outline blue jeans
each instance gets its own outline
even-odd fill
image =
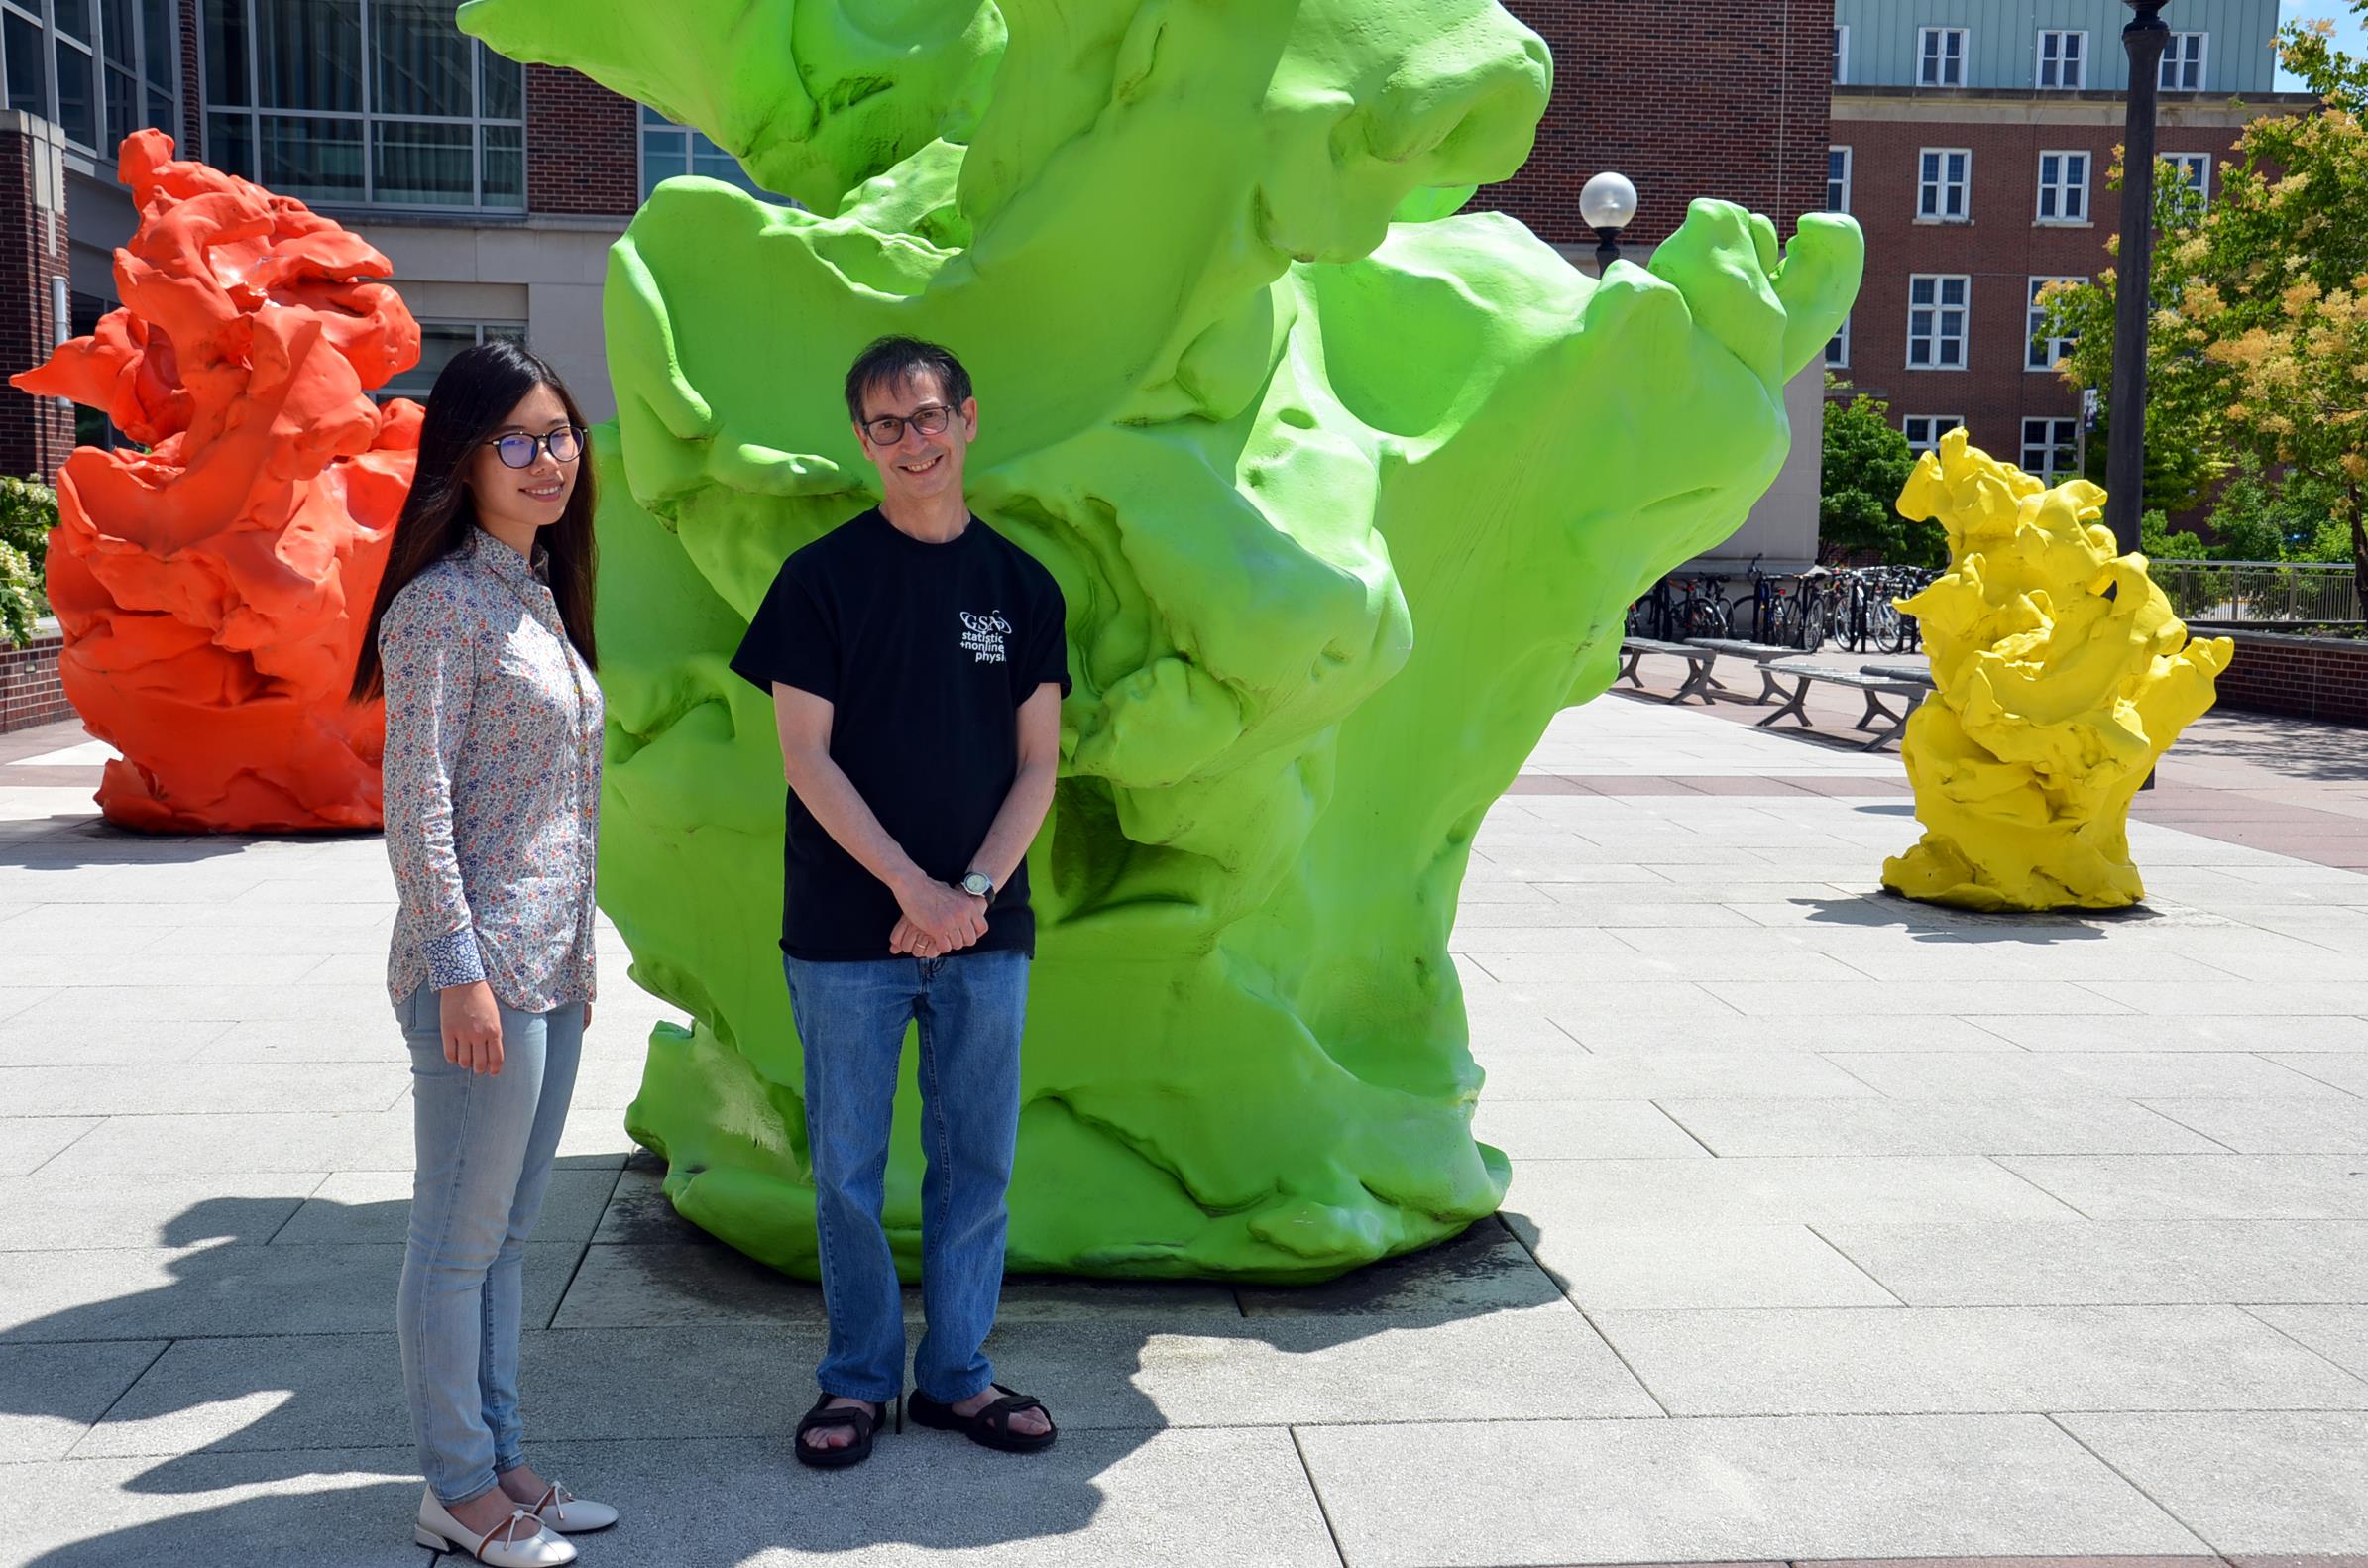
[[[424,983],[398,1011],[412,1056],[416,1172],[396,1313],[400,1354],[422,1473],[438,1501],[450,1508],[495,1489],[500,1475],[524,1463],[517,1387],[524,1246],[541,1209],[576,1077],[584,1027],[580,1000],[537,1015],[500,1007],[504,1061],[499,1074],[483,1076],[444,1060],[438,994]]]
[[[1020,1053],[1030,961],[1022,952],[1003,951],[939,957],[848,961],[784,960],[805,1064],[806,1106],[829,1340],[817,1379],[826,1394],[883,1403],[903,1392],[905,1333],[898,1275],[881,1219],[893,1105],[906,1025],[917,1025],[924,1149],[922,1296],[927,1329],[915,1355],[914,1384],[934,1400],[952,1403],[985,1391],[994,1378],[982,1348],[997,1310],[1004,1264],[1007,1195],[1017,1135]]]

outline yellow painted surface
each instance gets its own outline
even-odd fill
[[[1883,885],[1910,897],[1978,910],[2122,907],[2144,898],[2144,886],[2126,846],[2126,817],[2134,792],[2183,728],[2209,708],[2234,647],[2226,637],[2192,641],[2139,554],[2116,555],[2112,534],[2100,524],[2105,491],[2081,479],[2053,487],[1974,448],[1958,429],[1922,459],[1896,503],[1903,515],[1940,518],[1952,546],[1950,571],[1901,607],[1919,617],[1939,692],[1910,719],[1902,748],[1924,836],[1913,848],[1884,862]]]

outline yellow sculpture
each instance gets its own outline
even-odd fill
[[[1913,849],[1884,863],[1883,885],[1913,898],[1982,911],[2123,907],[2145,896],[2126,846],[2126,815],[2132,796],[2183,728],[2209,709],[2234,647],[2226,637],[2193,642],[2139,554],[2116,555],[2112,533],[2098,523],[2105,491],[2079,479],[2048,489],[2041,480],[1971,447],[1962,428],[1921,459],[1896,504],[1909,518],[1939,517],[1951,543],[1950,571],[1900,607],[1920,618],[1938,693],[1910,718],[1902,748],[1925,836]]]

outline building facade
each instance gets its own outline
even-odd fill
[[[2106,182],[2123,139],[2128,62],[2119,35],[2129,13],[2119,0],[1837,0],[1832,36],[1832,124],[1825,206],[1855,216],[1867,236],[1868,272],[1849,324],[1827,348],[1827,366],[1853,390],[1884,399],[1912,446],[1927,448],[1961,424],[1976,446],[2051,480],[2078,472],[2085,429],[2079,397],[2054,370],[2064,346],[2037,333],[2039,292],[2053,280],[2087,281],[2110,264],[2105,242],[2118,230],[2119,193]],[[2292,112],[2311,100],[2275,91],[2276,0],[2183,0],[2167,9],[2174,41],[2159,69],[2158,154],[2208,203],[2243,124],[2263,113]]]

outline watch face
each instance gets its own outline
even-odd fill
[[[972,896],[984,898],[992,892],[992,884],[982,873],[972,873],[963,879],[961,885],[963,890]]]

